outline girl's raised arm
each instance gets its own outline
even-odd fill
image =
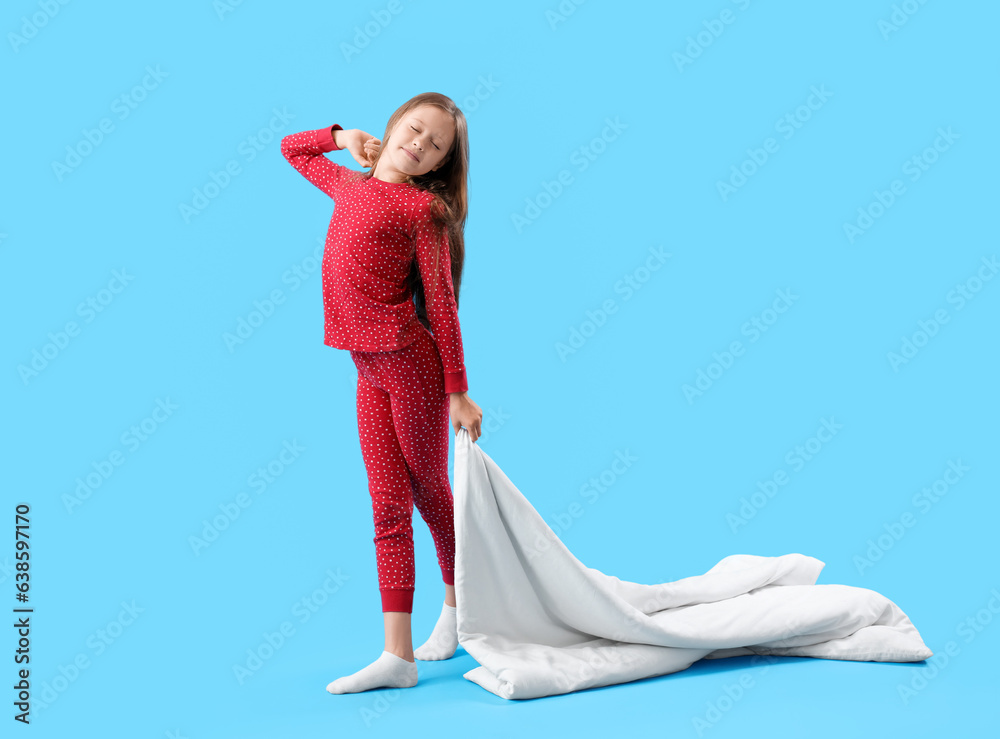
[[[345,177],[351,170],[333,162],[323,155],[326,152],[340,149],[335,142],[332,130],[344,130],[338,123],[330,127],[314,130],[310,130],[285,136],[281,141],[281,153],[303,176],[334,199],[337,190]]]

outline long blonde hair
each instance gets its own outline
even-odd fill
[[[421,176],[407,176],[405,182],[435,195],[431,206],[431,214],[438,229],[447,229],[454,298],[458,302],[465,255],[464,230],[468,209],[467,183],[469,160],[469,149],[467,123],[464,115],[451,98],[437,92],[427,92],[416,95],[401,105],[392,115],[388,121],[379,151],[365,177],[371,177],[382,153],[387,150],[392,133],[400,120],[413,109],[425,105],[436,105],[454,120],[455,134],[450,148],[438,169]],[[418,317],[427,326],[423,286],[416,259],[414,259],[406,281],[413,291]],[[437,264],[437,253],[435,259],[435,272]]]

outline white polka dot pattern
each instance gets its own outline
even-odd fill
[[[448,477],[449,423],[449,399],[444,387],[440,355],[431,335],[421,324],[415,341],[403,349],[390,352],[350,352],[358,370],[356,402],[360,440],[368,478],[374,519],[377,568],[383,611],[411,612],[415,582],[412,512],[415,504],[432,534],[444,583],[454,584],[455,535],[454,528],[454,499]]]
[[[434,195],[407,183],[393,183],[370,177],[332,162],[323,154],[337,149],[331,129],[342,129],[337,123],[331,127],[292,134],[281,139],[281,154],[305,177],[334,200],[335,206],[328,230],[322,267],[325,322],[324,344],[337,348],[359,351],[394,351],[410,345],[425,329],[417,317],[411,289],[405,283],[414,257],[422,279],[428,322],[441,357],[446,393],[468,391],[460,324],[453,289],[447,232],[435,228],[429,211]]]

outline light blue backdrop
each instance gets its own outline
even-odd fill
[[[1000,577],[996,573],[998,323],[996,5],[988,2],[666,3],[251,2],[97,3],[16,0],[3,11],[4,128],[0,262],[2,266],[5,487],[2,604],[15,608],[14,505],[30,504],[32,726],[23,735],[131,737],[530,736],[651,731],[665,736],[847,736],[855,733],[964,737],[994,725]],[[420,685],[409,691],[330,696],[325,684],[374,660],[383,647],[370,506],[354,413],[356,371],[347,353],[323,346],[321,280],[312,259],[324,236],[333,203],[289,166],[278,150],[281,136],[337,123],[381,136],[390,113],[423,90],[451,95],[469,117],[471,150],[470,207],[461,312],[471,396],[485,411],[483,446],[585,564],[625,579],[654,583],[702,573],[728,554],[806,553],[827,563],[819,581],[877,589],[904,609],[938,657],[922,666],[787,658],[766,668],[745,658],[696,664],[682,674],[514,705],[461,678],[475,663],[462,649],[452,661],[420,664]],[[444,593],[430,537],[418,514],[414,643],[430,633]],[[4,723],[13,724],[16,630],[4,636]],[[255,325],[242,343],[226,345],[243,320]],[[732,697],[745,675],[754,686]],[[358,169],[343,151],[331,159]]]

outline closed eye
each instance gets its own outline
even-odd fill
[[[410,128],[416,132],[420,132],[411,125]],[[438,145],[436,144],[432,143],[436,149],[440,150],[440,147],[436,146]]]

